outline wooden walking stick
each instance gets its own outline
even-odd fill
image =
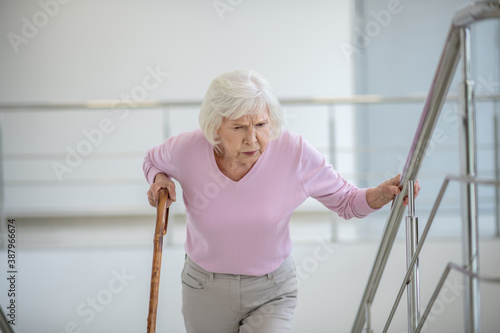
[[[158,192],[157,213],[156,226],[153,243],[154,243],[154,249],[152,267],[151,282],[150,293],[149,312],[147,322],[147,333],[154,333],[156,329],[156,323],[159,289],[161,266],[163,239],[164,234],[165,235],[167,230],[169,209],[167,207],[167,200],[169,195],[167,189],[162,189]]]

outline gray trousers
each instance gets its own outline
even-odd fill
[[[294,312],[297,302],[298,285],[295,273],[295,267],[292,257],[287,258],[283,264],[273,272],[263,276],[257,276],[222,274],[207,272],[187,257],[182,274],[182,309],[187,333],[286,333],[290,332]]]

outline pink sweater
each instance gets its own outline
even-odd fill
[[[352,217],[363,217],[374,211],[366,202],[366,189],[359,189],[342,178],[315,148],[298,135],[284,130],[279,138],[270,142],[265,151],[245,177],[235,183],[219,171],[214,157],[213,148],[199,129],[170,138],[162,144],[151,149],[144,160],[144,170],[147,180],[152,183],[156,174],[162,172],[177,180],[182,187],[187,216],[187,239],[184,249],[194,262],[208,271],[220,273],[256,275],[264,275],[276,269],[290,255],[292,246],[289,231],[289,220],[294,210],[308,197],[314,197],[329,209],[348,219]]]

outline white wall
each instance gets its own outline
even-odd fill
[[[223,14],[221,20],[211,1],[186,2],[182,1],[105,1],[72,1],[60,6],[58,13],[48,21],[28,43],[19,45],[19,52],[15,53],[7,38],[2,38],[2,81],[10,83],[3,86],[0,101],[75,101],[116,98],[140,81],[147,66],[158,67],[170,74],[163,86],[151,93],[152,98],[173,99],[202,98],[212,77],[228,70],[243,67],[256,69],[272,82],[279,96],[351,93],[350,68],[339,61],[342,54],[335,46],[349,35],[349,1],[317,1],[310,3],[299,1],[278,1],[268,2],[262,1],[232,1],[241,3]],[[3,37],[10,32],[22,34],[23,16],[29,20],[41,10],[37,1],[10,2],[2,0],[1,27]]]

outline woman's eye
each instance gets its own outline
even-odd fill
[[[257,124],[258,127],[262,127],[266,125],[268,123],[261,123]]]

